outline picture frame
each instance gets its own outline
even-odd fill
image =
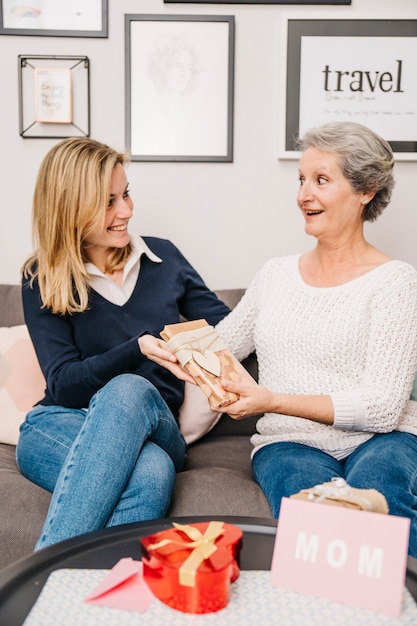
[[[23,5],[17,0],[0,0],[0,35],[21,35],[75,37],[108,37],[108,0],[44,0],[40,3],[36,2],[31,6]]]
[[[183,3],[226,4],[254,4],[263,5],[265,4],[290,5],[351,5],[352,0],[164,0],[164,3]]]
[[[89,58],[84,56],[18,55],[19,113],[19,133],[22,138],[52,138],[61,139],[74,136],[90,136],[90,95]]]
[[[132,161],[219,162],[233,162],[234,42],[234,16],[222,15],[174,15],[126,14],[125,18],[126,60],[125,64],[126,116],[126,142]]]
[[[397,161],[417,160],[417,82],[415,78],[415,60],[417,56],[417,19],[377,19],[365,16],[314,16],[284,15],[281,24],[281,75],[278,153],[280,159],[298,159],[300,154],[296,149],[296,139],[310,127],[337,120],[352,120],[367,126],[389,141]]]
[[[72,120],[72,91],[71,70],[68,68],[41,68],[37,67],[34,71],[35,85],[35,122],[48,123],[71,124]]]

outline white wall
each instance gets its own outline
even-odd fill
[[[170,238],[196,267],[212,288],[246,287],[257,269],[271,256],[297,252],[312,246],[314,242],[306,237],[295,199],[297,187],[297,161],[277,160],[278,119],[283,113],[279,105],[279,47],[280,17],[285,13],[314,16],[325,15],[385,18],[417,18],[417,1],[410,0],[353,0],[350,6],[320,6],[212,4],[163,4],[163,0],[109,0],[109,35],[108,39],[60,37],[0,36],[1,69],[0,128],[0,255],[0,282],[13,283],[19,280],[19,268],[31,249],[31,199],[38,166],[44,155],[57,140],[24,139],[19,136],[17,58],[19,54],[87,55],[91,64],[91,136],[124,150],[125,125],[124,108],[124,13],[234,15],[236,31],[235,66],[234,163],[131,163],[127,172],[136,209],[131,228],[140,233]],[[368,239],[391,255],[408,261],[417,267],[416,162],[401,162],[396,165],[397,183],[391,205],[376,223],[368,226]]]

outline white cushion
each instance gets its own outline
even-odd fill
[[[17,444],[19,433],[19,427],[24,420],[27,412],[44,396],[45,381],[36,356],[26,325],[0,328],[0,443]]]
[[[179,413],[179,424],[181,433],[188,444],[193,442],[200,438],[211,430],[219,420],[222,414],[211,410],[209,404],[208,398],[197,385],[186,382],[184,400]]]

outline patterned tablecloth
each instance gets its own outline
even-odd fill
[[[107,574],[109,570],[61,569],[53,572],[49,577],[38,599],[25,621],[23,626],[131,626],[219,626],[229,626],[236,623],[240,626],[264,626],[268,625],[297,626],[417,626],[417,606],[408,590],[404,588],[402,615],[399,619],[308,596],[270,587],[270,571],[241,571],[240,577],[231,587],[231,597],[227,607],[216,613],[200,615],[185,614],[170,608],[155,599],[145,613],[136,613],[86,604],[83,600]]]

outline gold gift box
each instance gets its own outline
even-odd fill
[[[290,496],[291,498],[347,508],[351,508],[385,514],[389,513],[387,502],[385,496],[375,489],[366,489],[352,488],[342,477],[334,477],[331,481],[318,485],[316,485],[308,489],[304,489],[297,493]]]
[[[211,327],[204,319],[188,322],[166,325],[160,335],[167,343],[170,348],[176,355],[180,364],[191,376],[207,397],[212,408],[222,408],[238,400],[239,396],[224,389],[220,381],[224,379],[234,381],[246,379],[254,382],[249,374],[224,344],[212,326]]]

